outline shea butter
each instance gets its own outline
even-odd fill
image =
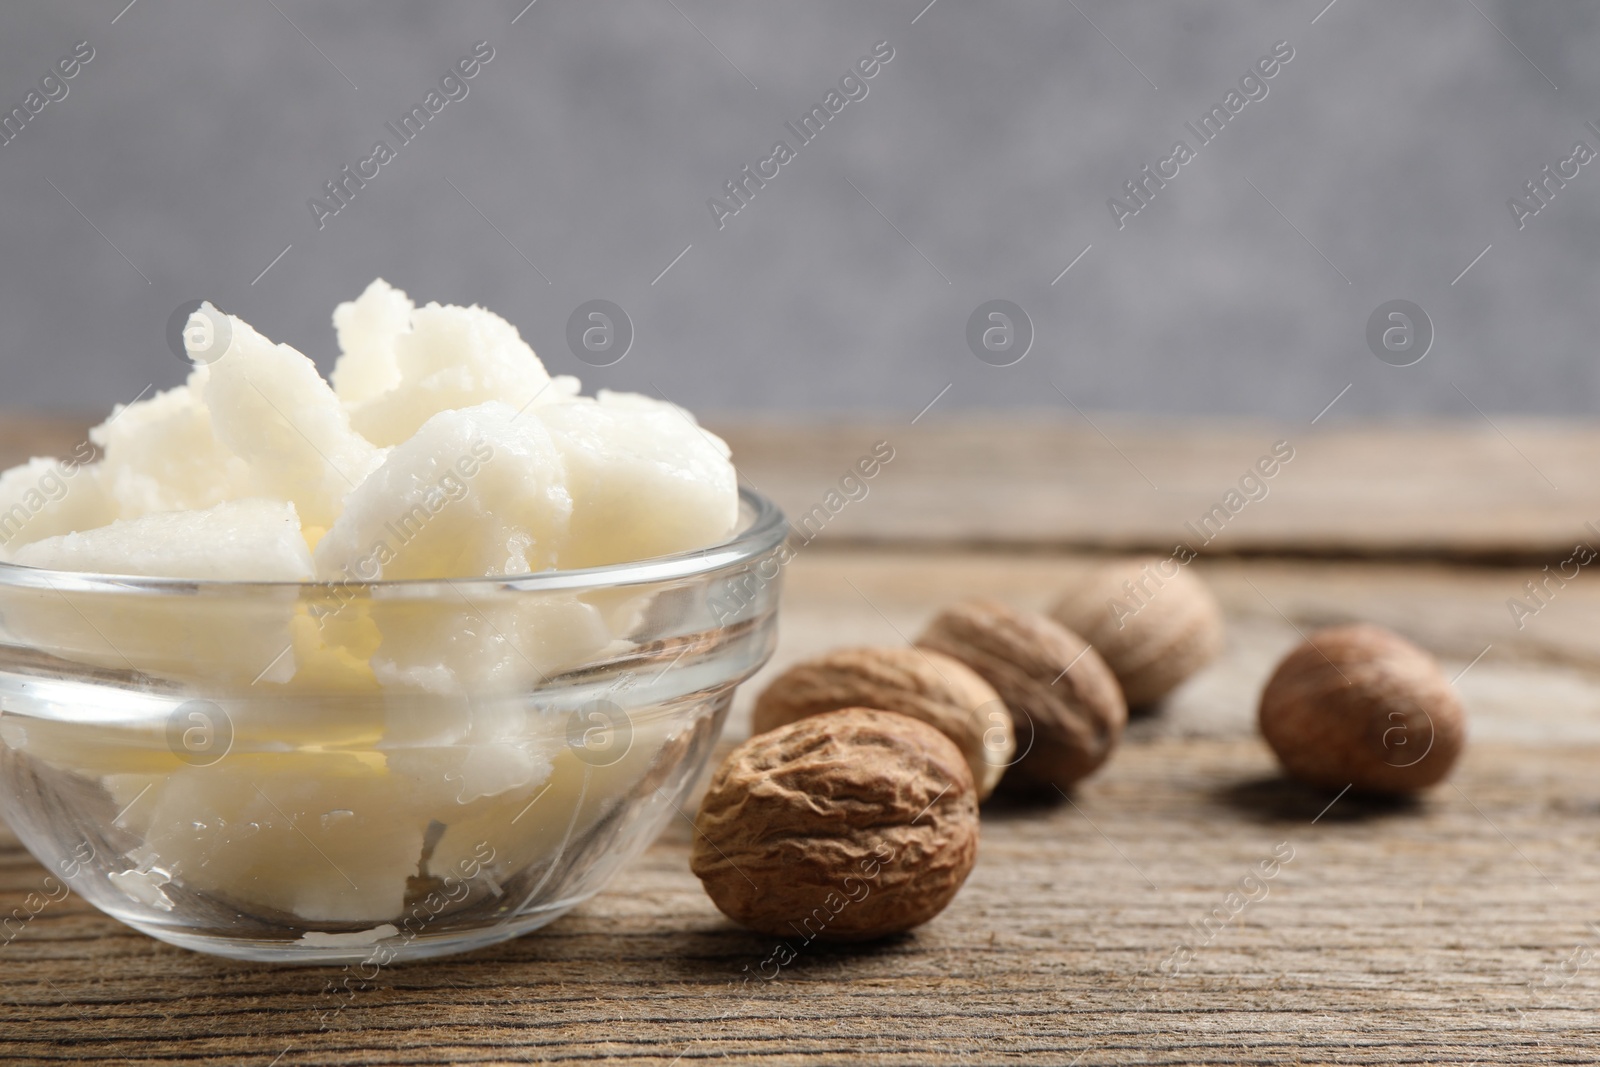
[[[333,314],[341,354],[327,382],[307,356],[206,304],[184,336],[226,339],[221,353],[190,348],[195,365],[185,384],[118,409],[89,435],[99,457],[61,477],[62,462],[39,458],[0,475],[0,554],[16,577],[0,613],[6,641],[114,682],[86,725],[66,688],[4,707],[0,737],[10,774],[81,783],[70,794],[114,826],[101,906],[170,922],[200,899],[212,921],[299,930],[328,952],[332,937],[402,937],[408,907],[470,858],[476,874],[464,892],[426,913],[440,924],[459,906],[509,916],[561,887],[550,879],[586,835],[622,832],[619,811],[648,794],[732,686],[690,669],[622,693],[585,681],[618,657],[641,656],[641,632],[659,591],[627,584],[524,589],[528,576],[621,564],[705,548],[730,538],[739,519],[739,496],[727,446],[681,409],[651,397],[607,392],[581,397],[577,379],[551,375],[510,322],[480,307],[422,306],[380,279]],[[591,755],[581,708],[615,708],[616,758]],[[722,669],[724,678],[753,669],[761,649]],[[118,576],[108,588],[71,582],[71,574]]]

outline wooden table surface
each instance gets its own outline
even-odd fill
[[[1066,801],[1040,807],[986,806],[978,868],[948,911],[920,930],[878,946],[806,949],[774,978],[746,981],[774,946],[723,921],[686,867],[691,828],[679,822],[605,892],[538,934],[461,957],[389,968],[325,1030],[327,970],[241,964],[185,953],[126,929],[72,897],[46,908],[0,955],[0,1061],[255,1065],[597,1062],[673,1065],[715,1058],[776,1064],[1600,1063],[1600,579],[1582,574],[1518,629],[1505,602],[1582,537],[1600,547],[1600,501],[1584,476],[1600,459],[1600,430],[1577,425],[1486,423],[1410,427],[1161,425],[1074,416],[1069,420],[1021,419],[725,427],[744,476],[797,515],[827,513],[788,571],[780,650],[763,675],[837,643],[898,643],[946,601],[980,593],[1035,608],[1105,551],[1169,547],[1281,439],[1296,450],[1262,497],[1236,513],[1194,566],[1215,588],[1230,621],[1226,654],[1154,713],[1138,718],[1110,764]],[[1255,697],[1275,661],[1308,627],[1360,618],[1394,627],[1439,655],[1469,710],[1473,740],[1452,781],[1409,805],[1339,800],[1285,783],[1253,731]],[[0,464],[73,446],[84,428],[70,419],[0,420]],[[1261,896],[1212,936],[1195,928],[1273,850],[1293,853]],[[18,906],[46,875],[8,834],[0,834],[0,914]],[[880,440],[896,455],[856,498],[828,511],[830,489]],[[743,691],[727,736],[743,737],[758,678]],[[1177,975],[1161,966],[1180,945],[1196,953]]]

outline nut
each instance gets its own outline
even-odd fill
[[[718,908],[737,923],[769,935],[831,941],[859,941],[908,930],[933,918],[952,900],[975,864],[979,826],[976,794],[966,762],[953,743],[935,728],[900,714],[872,709],[850,708],[808,717],[752,738],[734,750],[716,772],[697,816],[691,867]]]
[[[1081,636],[1097,649],[1121,684],[1128,706],[1134,708],[1153,704],[1217,656],[1222,646],[1222,615],[1214,597],[1201,580],[1183,568],[1175,557],[1144,557],[1101,566],[1059,600],[1049,613],[1055,620]]]
[[[848,707],[865,707],[898,712],[931,725],[951,739],[968,762],[980,799],[989,796],[1014,754],[1016,744],[1011,723],[995,690],[968,666],[941,653],[908,647],[864,647],[837,650],[793,666],[775,679],[757,699],[753,712],[753,729],[759,734],[808,716]]]
[[[1392,632],[1373,625],[1351,625],[1318,630],[1283,659],[1265,687],[1259,707],[1260,730],[1290,776],[1314,786],[1399,794],[1433,785],[1447,776],[1466,742],[1465,716],[1453,689],[1429,654]]]
[[[1095,771],[1107,759],[1120,738],[1127,719],[1127,706],[1116,679],[1102,657],[1079,636],[1043,615],[1015,611],[993,600],[972,600],[943,611],[928,626],[916,643],[955,658],[972,668],[997,691],[1010,713],[1020,755],[1006,772],[1002,785],[1036,791],[1053,785],[1064,789]]]

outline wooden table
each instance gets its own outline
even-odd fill
[[[1505,603],[1546,563],[1564,559],[1600,507],[1589,473],[1600,459],[1600,429],[1504,421],[1397,429],[1152,424],[1073,419],[725,427],[746,479],[804,516],[878,440],[896,451],[862,497],[839,507],[789,568],[780,650],[766,673],[836,643],[902,641],[941,603],[977,593],[1040,608],[1055,588],[1109,550],[1166,549],[1280,439],[1291,441],[1296,457],[1217,535],[1196,567],[1223,600],[1231,628],[1225,657],[1134,726],[1110,765],[1063,804],[986,807],[979,866],[951,908],[915,934],[870,947],[807,949],[774,979],[739,984],[773,945],[722,920],[686,867],[690,828],[680,822],[601,895],[539,934],[462,957],[389,969],[326,1030],[318,1029],[329,971],[238,964],[174,950],[106,919],[74,897],[46,909],[0,955],[0,1061],[244,1065],[505,1063],[612,1060],[665,1066],[721,1057],[767,1063],[1042,1063],[1079,1064],[1600,1062],[1600,690],[1600,579],[1583,573],[1518,630]],[[1357,618],[1389,624],[1437,653],[1469,708],[1474,738],[1453,780],[1411,805],[1338,800],[1284,783],[1252,729],[1256,694],[1276,659],[1312,626]],[[1274,849],[1293,849],[1267,893],[1209,939],[1194,928]],[[83,429],[68,419],[0,422],[0,461],[73,446]],[[40,886],[45,873],[8,835],[0,837],[0,913]],[[1173,976],[1160,966],[1180,944],[1197,949],[1192,965]],[[745,689],[728,736],[743,736],[758,679]]]

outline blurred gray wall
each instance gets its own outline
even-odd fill
[[[329,311],[380,274],[421,300],[480,302],[513,320],[554,370],[582,373],[589,385],[659,392],[694,408],[917,412],[948,385],[935,410],[1022,406],[1134,411],[1311,418],[1349,384],[1331,418],[1498,412],[1590,414],[1597,405],[1595,262],[1600,226],[1600,161],[1582,168],[1520,232],[1506,200],[1583,140],[1600,151],[1600,11],[1582,0],[1323,0],[1159,3],[796,0],[758,4],[687,0],[396,2],[77,0],[0,7],[0,112],[12,109],[84,39],[95,56],[0,152],[0,408],[98,408],[180,380],[185,368],[166,348],[165,321],[180,302],[205,296],[329,366],[334,349]],[[357,163],[480,40],[495,58],[321,230],[306,202]],[[584,367],[567,348],[568,314],[597,297],[628,311],[637,337],[626,359],[604,370]],[[1034,323],[1033,349],[1012,367],[980,363],[965,341],[969,315],[994,297],[1020,304]],[[1367,350],[1368,315],[1394,297],[1420,304],[1437,334],[1423,362],[1393,368]],[[880,40],[895,56],[809,145],[786,131]],[[1295,57],[1204,147],[1186,130],[1282,39]],[[1106,201],[1183,136],[1197,156],[1119,230]],[[705,202],[782,138],[798,154],[720,230]]]

